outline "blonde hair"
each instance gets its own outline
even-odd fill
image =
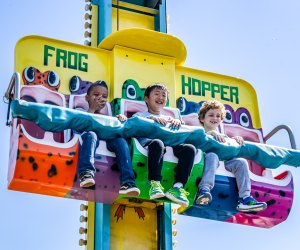
[[[219,109],[221,112],[221,117],[222,121],[223,121],[226,115],[226,113],[225,106],[220,102],[216,100],[211,100],[204,102],[201,107],[198,114],[198,118],[201,124],[203,125],[203,123],[201,121],[205,116],[208,111],[212,109]]]

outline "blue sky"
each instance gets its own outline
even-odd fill
[[[217,0],[213,1],[191,0],[187,1],[169,0],[167,7],[169,17],[169,33],[178,37],[186,44],[188,54],[185,66],[242,78],[252,84],[257,92],[263,129],[266,134],[276,126],[282,124],[290,125],[294,132],[298,146],[300,145],[299,95],[300,89],[298,77],[300,56],[300,2],[296,0],[259,0],[245,1],[231,0],[227,1]],[[9,191],[6,187],[9,145],[9,130],[5,125],[7,106],[1,101],[1,127],[3,144],[1,148],[0,191],[1,204],[0,208],[1,220],[0,235],[1,249],[16,250],[67,250],[84,249],[78,246],[79,232],[80,201]],[[14,53],[14,46],[21,37],[33,34],[84,44],[84,0],[55,0],[49,1],[25,0],[1,1],[0,15],[2,23],[0,31],[1,42],[0,51],[0,88],[2,97],[13,73]],[[179,234],[174,238],[178,243],[176,250],[197,249],[207,245],[212,249],[235,250],[239,249],[248,250],[252,249],[263,250],[267,249],[278,250],[287,249],[292,250],[297,249],[300,214],[300,169],[289,168],[294,175],[295,193],[294,204],[288,220],[272,229],[262,229],[200,219],[177,216],[176,228]],[[268,143],[275,145],[289,147],[287,135],[283,131]],[[283,168],[276,172],[282,172]]]

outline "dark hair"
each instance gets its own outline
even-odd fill
[[[150,85],[145,89],[144,97],[149,97],[150,93],[155,89],[159,89],[167,92],[167,96],[169,93],[169,92],[167,88],[164,84],[158,83],[154,83],[156,84]]]
[[[108,91],[108,87],[105,81],[99,80],[92,84],[91,85],[88,89],[87,91],[87,95],[89,95],[92,90],[96,87],[103,87],[107,89]]]

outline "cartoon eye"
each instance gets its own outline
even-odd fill
[[[58,86],[58,85],[60,81],[60,79],[57,73],[53,71],[49,71],[47,81],[49,85],[49,86],[54,87]]]
[[[71,92],[74,92],[79,90],[80,86],[80,80],[78,76],[73,76],[70,80],[69,84],[69,88]]]
[[[226,110],[226,114],[224,120],[225,123],[233,123],[233,115],[231,111],[227,109]]]
[[[181,98],[178,98],[177,103],[177,108],[181,111],[179,112],[184,112],[186,109],[186,103],[184,98],[183,97],[179,97]]]
[[[34,67],[30,67],[32,66],[25,68],[24,73],[24,77],[26,81],[30,83],[34,81],[35,77]]]
[[[29,102],[37,102],[35,98],[31,96],[27,95],[25,95],[21,97],[21,99],[26,101]]]
[[[134,86],[130,84],[130,86],[129,84],[126,88],[126,94],[127,98],[132,99],[136,99],[136,90]]]
[[[239,120],[241,125],[244,127],[249,127],[250,123],[250,120],[248,114],[244,113],[241,113],[240,118]]]
[[[60,106],[59,105],[49,100],[47,100],[43,103],[56,106]]]

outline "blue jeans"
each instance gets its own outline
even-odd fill
[[[128,144],[124,138],[114,138],[116,139],[106,140],[107,145],[107,149],[115,153],[116,155],[116,161],[120,171],[120,182],[121,186],[126,183],[135,183],[135,176],[133,172],[130,151]],[[80,176],[88,172],[94,176],[96,170],[94,165],[95,157],[95,151],[99,145],[99,141],[97,136],[95,132],[91,131],[80,134],[83,142],[80,151],[79,155],[78,170]]]
[[[248,163],[246,159],[240,158],[234,158],[236,159],[229,160],[224,162],[225,169],[235,175],[239,193],[239,198],[244,198],[250,195],[251,187],[251,183],[248,170]],[[203,175],[201,181],[199,185],[199,189],[205,189],[209,191],[214,187],[215,179],[215,172],[219,165],[219,158],[215,153],[211,152],[205,155],[205,159]]]

